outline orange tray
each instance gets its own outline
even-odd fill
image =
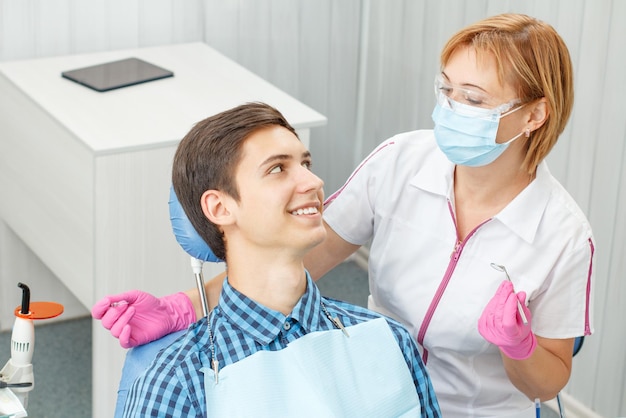
[[[63,313],[64,309],[63,305],[55,302],[31,302],[29,306],[30,312],[27,314],[21,314],[21,305],[16,308],[14,312],[15,316],[18,317],[32,319],[47,319],[52,318],[58,316]]]

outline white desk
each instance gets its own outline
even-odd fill
[[[195,43],[168,46],[0,63],[0,211],[0,217],[32,250],[87,308],[104,295],[137,288],[159,295],[195,287],[188,257],[176,242],[169,224],[168,201],[172,158],[178,143],[196,121],[247,101],[264,101],[278,108],[298,131],[303,141],[308,144],[309,128],[326,124],[325,117],[281,91],[204,44]],[[173,71],[174,77],[102,93],[97,92],[61,77],[63,71],[126,58],[132,55]],[[93,327],[93,417],[109,417],[113,415],[117,387],[125,352],[97,321]],[[210,277],[223,269],[221,265],[205,265],[205,276]]]

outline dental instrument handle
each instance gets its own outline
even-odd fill
[[[191,266],[195,276],[196,282],[200,297],[202,306],[203,316],[207,317],[209,312],[208,305],[202,272],[203,261],[198,259],[194,257],[191,257]]]
[[[504,272],[506,277],[509,282],[513,283],[511,279],[505,266],[503,265],[498,264],[494,263],[490,263],[491,267],[498,271]],[[528,321],[521,304],[518,299],[517,303],[518,311],[520,315],[524,325],[528,325]]]
[[[524,325],[526,325],[528,324],[528,320],[524,312],[523,308],[521,304],[518,299],[517,303],[518,311],[520,315]]]

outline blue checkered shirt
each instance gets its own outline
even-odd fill
[[[124,417],[206,417],[204,374],[199,370],[203,367],[210,368],[211,354],[207,321],[210,320],[217,358],[221,368],[245,358],[260,350],[276,351],[284,348],[291,342],[311,332],[335,329],[334,325],[327,317],[320,306],[322,302],[332,317],[337,316],[346,327],[379,317],[380,315],[361,307],[321,296],[319,290],[307,273],[307,290],[288,316],[260,305],[234,289],[225,280],[219,304],[209,317],[200,320],[191,326],[185,334],[161,352],[148,370],[135,381],[128,396],[124,410]],[[421,360],[415,341],[404,327],[392,319],[387,319],[412,375],[420,401],[422,417],[440,417],[439,408],[430,379]]]

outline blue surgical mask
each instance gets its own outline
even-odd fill
[[[500,119],[514,112],[523,106],[518,107],[505,113],[500,113],[500,109],[485,109],[452,101],[449,97],[444,100],[438,100],[432,114],[432,118],[435,124],[434,133],[438,146],[451,162],[455,164],[473,167],[483,166],[492,163],[504,152],[511,142],[520,137],[521,133],[504,143],[495,143]]]

